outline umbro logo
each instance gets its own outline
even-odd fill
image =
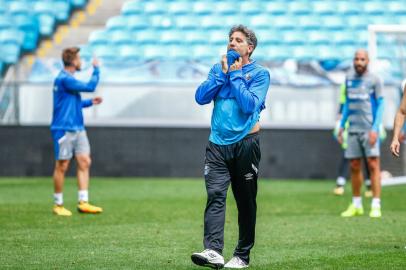
[[[244,175],[246,181],[247,180],[248,181],[253,180],[254,174],[250,173],[248,173]]]

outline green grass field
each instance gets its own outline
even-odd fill
[[[20,179],[4,178],[0,180],[0,269],[203,269],[193,265],[189,258],[192,252],[202,250],[203,214],[206,196],[203,180],[128,179],[92,178],[91,201],[103,207],[105,212],[100,215],[85,215],[75,212],[72,217],[57,217],[52,214],[52,183],[50,178]],[[332,196],[333,181],[271,181],[261,180],[259,184],[257,230],[256,244],[252,252],[250,269],[406,269],[406,186],[385,187],[383,191],[383,219],[374,220],[366,216],[349,219],[340,218],[339,213],[346,208],[350,200],[349,188],[344,198]],[[227,210],[224,257],[229,260],[237,240],[237,219],[235,203],[230,189]],[[66,207],[74,211],[77,194],[75,181],[68,178],[64,195]],[[370,207],[370,200],[364,200],[364,206],[367,214]]]

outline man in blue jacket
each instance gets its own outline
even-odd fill
[[[81,70],[81,61],[79,53],[80,48],[74,47],[65,49],[62,54],[64,68],[59,74],[54,82],[53,93],[53,114],[51,126],[51,131],[54,144],[54,151],[56,162],[53,175],[54,183],[54,206],[53,211],[56,215],[65,216],[72,216],[71,211],[63,207],[63,187],[65,175],[71,159],[74,155],[77,162],[78,194],[78,211],[84,213],[101,213],[103,209],[89,204],[88,192],[89,180],[89,170],[91,162],[90,153],[90,147],[84,125],[82,110],[81,109],[102,103],[102,97],[96,97],[92,99],[86,99],[82,100],[80,92],[94,92],[99,81],[99,70],[97,58],[93,60],[93,72],[90,81],[86,83],[79,81],[73,76],[75,72]]]
[[[191,259],[195,264],[215,268],[246,268],[249,264],[249,255],[255,239],[256,209],[256,202],[258,171],[261,154],[259,144],[259,114],[265,107],[265,100],[270,82],[269,72],[250,58],[257,45],[257,39],[253,31],[242,25],[238,25],[232,28],[229,33],[228,51],[227,56],[222,57],[221,63],[215,64],[210,71],[207,79],[197,89],[195,97],[197,103],[202,105],[214,102],[214,106],[211,120],[211,132],[206,150],[204,171],[207,194],[207,201],[204,218],[204,251],[192,254]],[[228,188],[230,184],[235,198],[238,210],[239,240],[233,256],[225,266],[222,254],[223,248],[226,199]]]

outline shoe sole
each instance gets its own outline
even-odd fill
[[[193,263],[200,266],[209,267],[213,269],[221,269],[225,266],[223,264],[217,263],[219,264],[209,262],[206,258],[196,254],[192,254],[194,255],[191,255],[191,259]]]
[[[80,210],[82,209],[77,208],[77,210],[79,213],[88,214],[98,214],[102,213],[102,211],[96,212],[86,211]]]

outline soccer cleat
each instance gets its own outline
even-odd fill
[[[250,266],[247,263],[240,258],[236,256],[235,256],[223,266],[226,268],[237,269],[247,268]]]
[[[55,205],[53,208],[53,213],[59,216],[71,216],[72,214],[72,212],[65,208],[61,205]]]
[[[344,217],[350,217],[359,216],[364,214],[364,210],[363,210],[362,206],[359,208],[355,208],[354,204],[351,203],[347,209],[347,210],[341,213],[341,216]]]
[[[103,211],[102,208],[92,205],[87,202],[82,201],[78,204],[77,208],[80,213],[84,213],[97,214],[102,212]]]
[[[345,191],[343,186],[337,186],[333,191],[335,195],[340,196],[342,196],[344,194],[344,190]]]
[[[220,269],[224,267],[224,259],[222,255],[215,251],[210,249],[207,249],[199,253],[193,253],[191,256],[191,260],[192,260],[194,264],[201,266],[209,267],[215,269]]]
[[[369,216],[372,218],[380,218],[382,216],[381,209],[380,207],[372,207],[370,211]]]
[[[366,190],[364,194],[364,195],[366,198],[370,198],[374,195],[373,194],[371,190]]]

